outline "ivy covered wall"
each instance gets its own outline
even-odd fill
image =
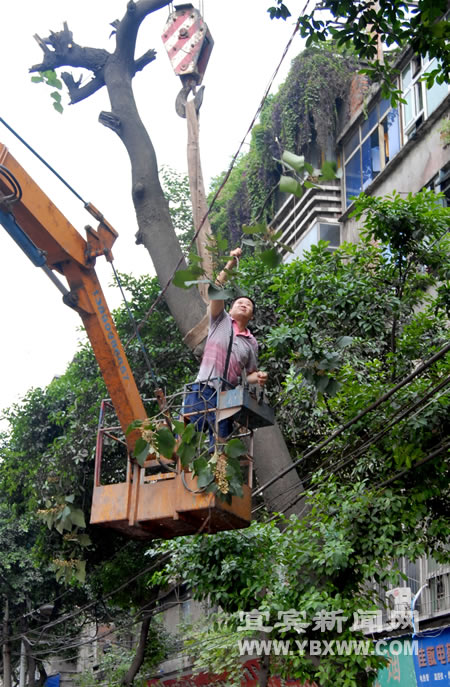
[[[279,159],[283,150],[305,155],[306,159],[314,165],[319,167],[323,159],[333,159],[340,110],[347,108],[347,98],[352,80],[360,65],[355,57],[338,50],[333,44],[327,42],[321,46],[307,48],[293,60],[288,76],[276,94],[268,97],[261,113],[259,123],[253,128],[249,152],[241,157],[233,170],[227,183],[216,202],[210,217],[213,230],[220,233],[234,245],[239,241],[242,225],[260,218],[269,221],[273,216],[278,206],[279,200],[276,189],[281,170]],[[211,196],[222,182],[225,172],[212,181]]]

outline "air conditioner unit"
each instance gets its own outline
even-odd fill
[[[386,593],[389,605],[389,608],[394,611],[400,611],[409,610],[411,605],[412,596],[411,587],[399,587],[388,590]]]

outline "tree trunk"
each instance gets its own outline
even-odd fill
[[[253,448],[255,459],[255,471],[258,479],[259,487],[263,485],[292,464],[292,460],[278,425],[277,423],[274,427],[261,428],[255,431]],[[297,497],[304,489],[296,470],[292,470],[263,491],[264,503],[270,512],[282,512],[288,517],[293,513],[298,513],[299,505],[295,503]]]
[[[8,598],[5,597],[5,606],[3,622],[3,687],[11,687],[12,684],[11,679],[11,647],[9,641],[9,603]]]
[[[260,659],[259,678],[259,687],[267,687],[269,678],[270,662],[270,654],[268,653],[262,655]],[[262,636],[265,637],[265,635]]]
[[[113,55],[105,66],[105,82],[107,86],[114,120],[117,124],[116,132],[125,146],[131,162],[132,180],[132,193],[139,229],[136,240],[146,247],[151,257],[159,280],[163,289],[178,267],[185,270],[186,264],[170,217],[168,203],[164,195],[159,181],[156,155],[149,136],[139,116],[134,99],[129,71],[120,59]],[[170,284],[165,293],[167,304],[183,337],[204,317],[205,307],[198,290],[178,288]]]
[[[143,662],[144,658],[147,639],[152,616],[148,615],[142,622],[141,626],[139,642],[135,656],[127,672],[123,678],[121,683],[124,687],[128,687],[132,685],[135,677],[139,670]]]
[[[40,661],[38,664],[38,668],[39,674],[40,676],[37,684],[36,687],[43,687],[48,676],[42,663]]]
[[[27,687],[36,687],[35,672],[36,674],[36,661],[34,656],[32,653],[30,643],[26,642],[25,646],[27,657],[27,670],[28,676]]]
[[[169,0],[129,0],[125,15],[116,27],[116,49],[113,55],[104,50],[82,47],[76,44],[66,23],[62,32],[52,34],[46,39],[36,38],[44,53],[43,63],[32,66],[30,71],[43,71],[64,66],[83,67],[93,72],[93,79],[83,86],[67,73],[61,75],[69,91],[72,103],[78,102],[106,85],[111,103],[111,112],[100,114],[100,121],[117,134],[125,146],[131,163],[132,181],[132,195],[139,229],[136,241],[145,245],[150,254],[168,306],[186,343],[198,356],[201,352],[206,331],[205,305],[198,290],[178,288],[169,283],[177,268],[182,269],[186,267],[182,253],[170,216],[168,206],[159,181],[157,163],[154,148],[137,110],[132,89],[133,76],[154,59],[154,51],[149,51],[136,61],[134,55],[138,30],[144,18],[156,10],[169,4]],[[276,428],[272,430],[259,430],[255,444],[256,468],[260,483],[268,480],[289,464],[290,457],[280,431]],[[264,493],[270,510],[283,510],[289,497],[302,490],[297,475],[293,470]]]

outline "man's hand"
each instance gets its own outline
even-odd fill
[[[266,383],[268,378],[268,374],[266,372],[262,371],[255,371],[247,375],[247,379],[248,383],[253,384],[257,384],[262,387],[264,387]]]
[[[240,247],[238,247],[230,251],[230,256],[232,256],[234,258],[240,259],[242,254],[242,251]]]
[[[264,387],[266,383],[268,378],[268,374],[266,372],[262,371],[257,371],[256,376],[257,374],[257,380],[258,384],[262,387]]]

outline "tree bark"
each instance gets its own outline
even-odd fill
[[[124,687],[128,687],[133,684],[133,681],[143,662],[144,658],[147,639],[152,616],[148,615],[142,622],[141,626],[139,642],[135,656],[127,672],[122,679],[122,684]]]
[[[11,687],[12,684],[11,679],[11,647],[9,641],[9,602],[7,597],[5,597],[5,602],[3,624],[3,687]]]
[[[36,687],[35,673],[36,671],[36,661],[34,656],[31,651],[30,643],[26,642],[25,646],[27,657],[27,670],[28,676],[27,687]]]
[[[253,450],[255,458],[255,470],[259,485],[262,486],[280,472],[292,465],[292,460],[278,424],[272,427],[259,428],[255,432]],[[269,512],[279,512],[288,517],[292,514],[297,514],[299,510],[298,504],[294,503],[298,495],[305,490],[295,469],[293,469],[262,492],[264,502]]]
[[[262,655],[260,659],[259,678],[259,687],[267,687],[269,678],[270,664],[270,654],[267,653]],[[265,638],[265,635],[262,636]]]

